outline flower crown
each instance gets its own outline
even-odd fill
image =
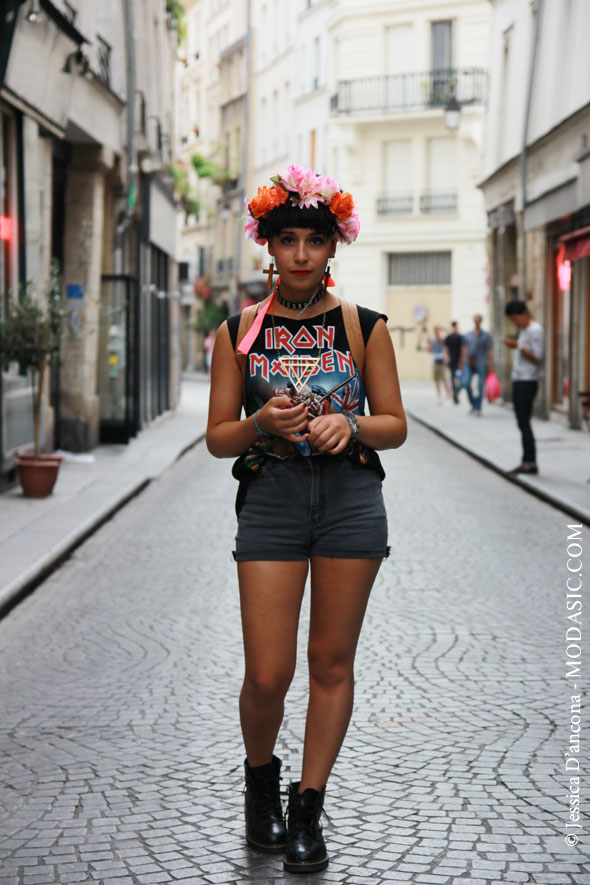
[[[286,171],[271,178],[274,183],[273,187],[258,187],[258,193],[247,205],[248,211],[245,222],[245,235],[263,246],[268,240],[259,235],[259,220],[268,217],[272,211],[290,200],[292,205],[301,208],[317,207],[319,202],[325,204],[335,216],[340,241],[349,244],[357,238],[360,227],[354,199],[350,193],[343,193],[334,178],[320,176],[311,169],[296,165],[290,165]]]

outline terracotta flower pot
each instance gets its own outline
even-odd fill
[[[48,496],[52,491],[56,481],[63,455],[56,455],[44,454],[37,457],[29,453],[18,456],[17,462],[23,494],[27,497],[40,498]]]

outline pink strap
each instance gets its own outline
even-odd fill
[[[265,316],[274,300],[278,285],[278,281],[270,298],[264,307],[258,313],[251,327],[238,346],[237,352],[242,354],[247,355],[259,333]]]

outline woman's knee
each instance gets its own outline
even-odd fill
[[[308,653],[308,662],[310,679],[317,684],[327,687],[336,686],[353,681],[354,675],[353,661],[348,654],[324,648],[309,648]]]
[[[258,703],[262,704],[276,702],[283,699],[287,692],[293,677],[293,670],[262,670],[247,670],[244,678],[243,689]]]

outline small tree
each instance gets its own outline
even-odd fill
[[[56,364],[59,359],[60,344],[70,312],[66,307],[63,300],[61,281],[56,263],[53,263],[51,270],[46,311],[27,293],[21,300],[8,303],[4,316],[0,318],[0,361],[3,367],[8,368],[8,364],[13,361],[18,362],[23,370],[30,372],[32,391],[34,437],[34,454],[37,458],[40,451],[41,411],[45,373],[47,366]]]

